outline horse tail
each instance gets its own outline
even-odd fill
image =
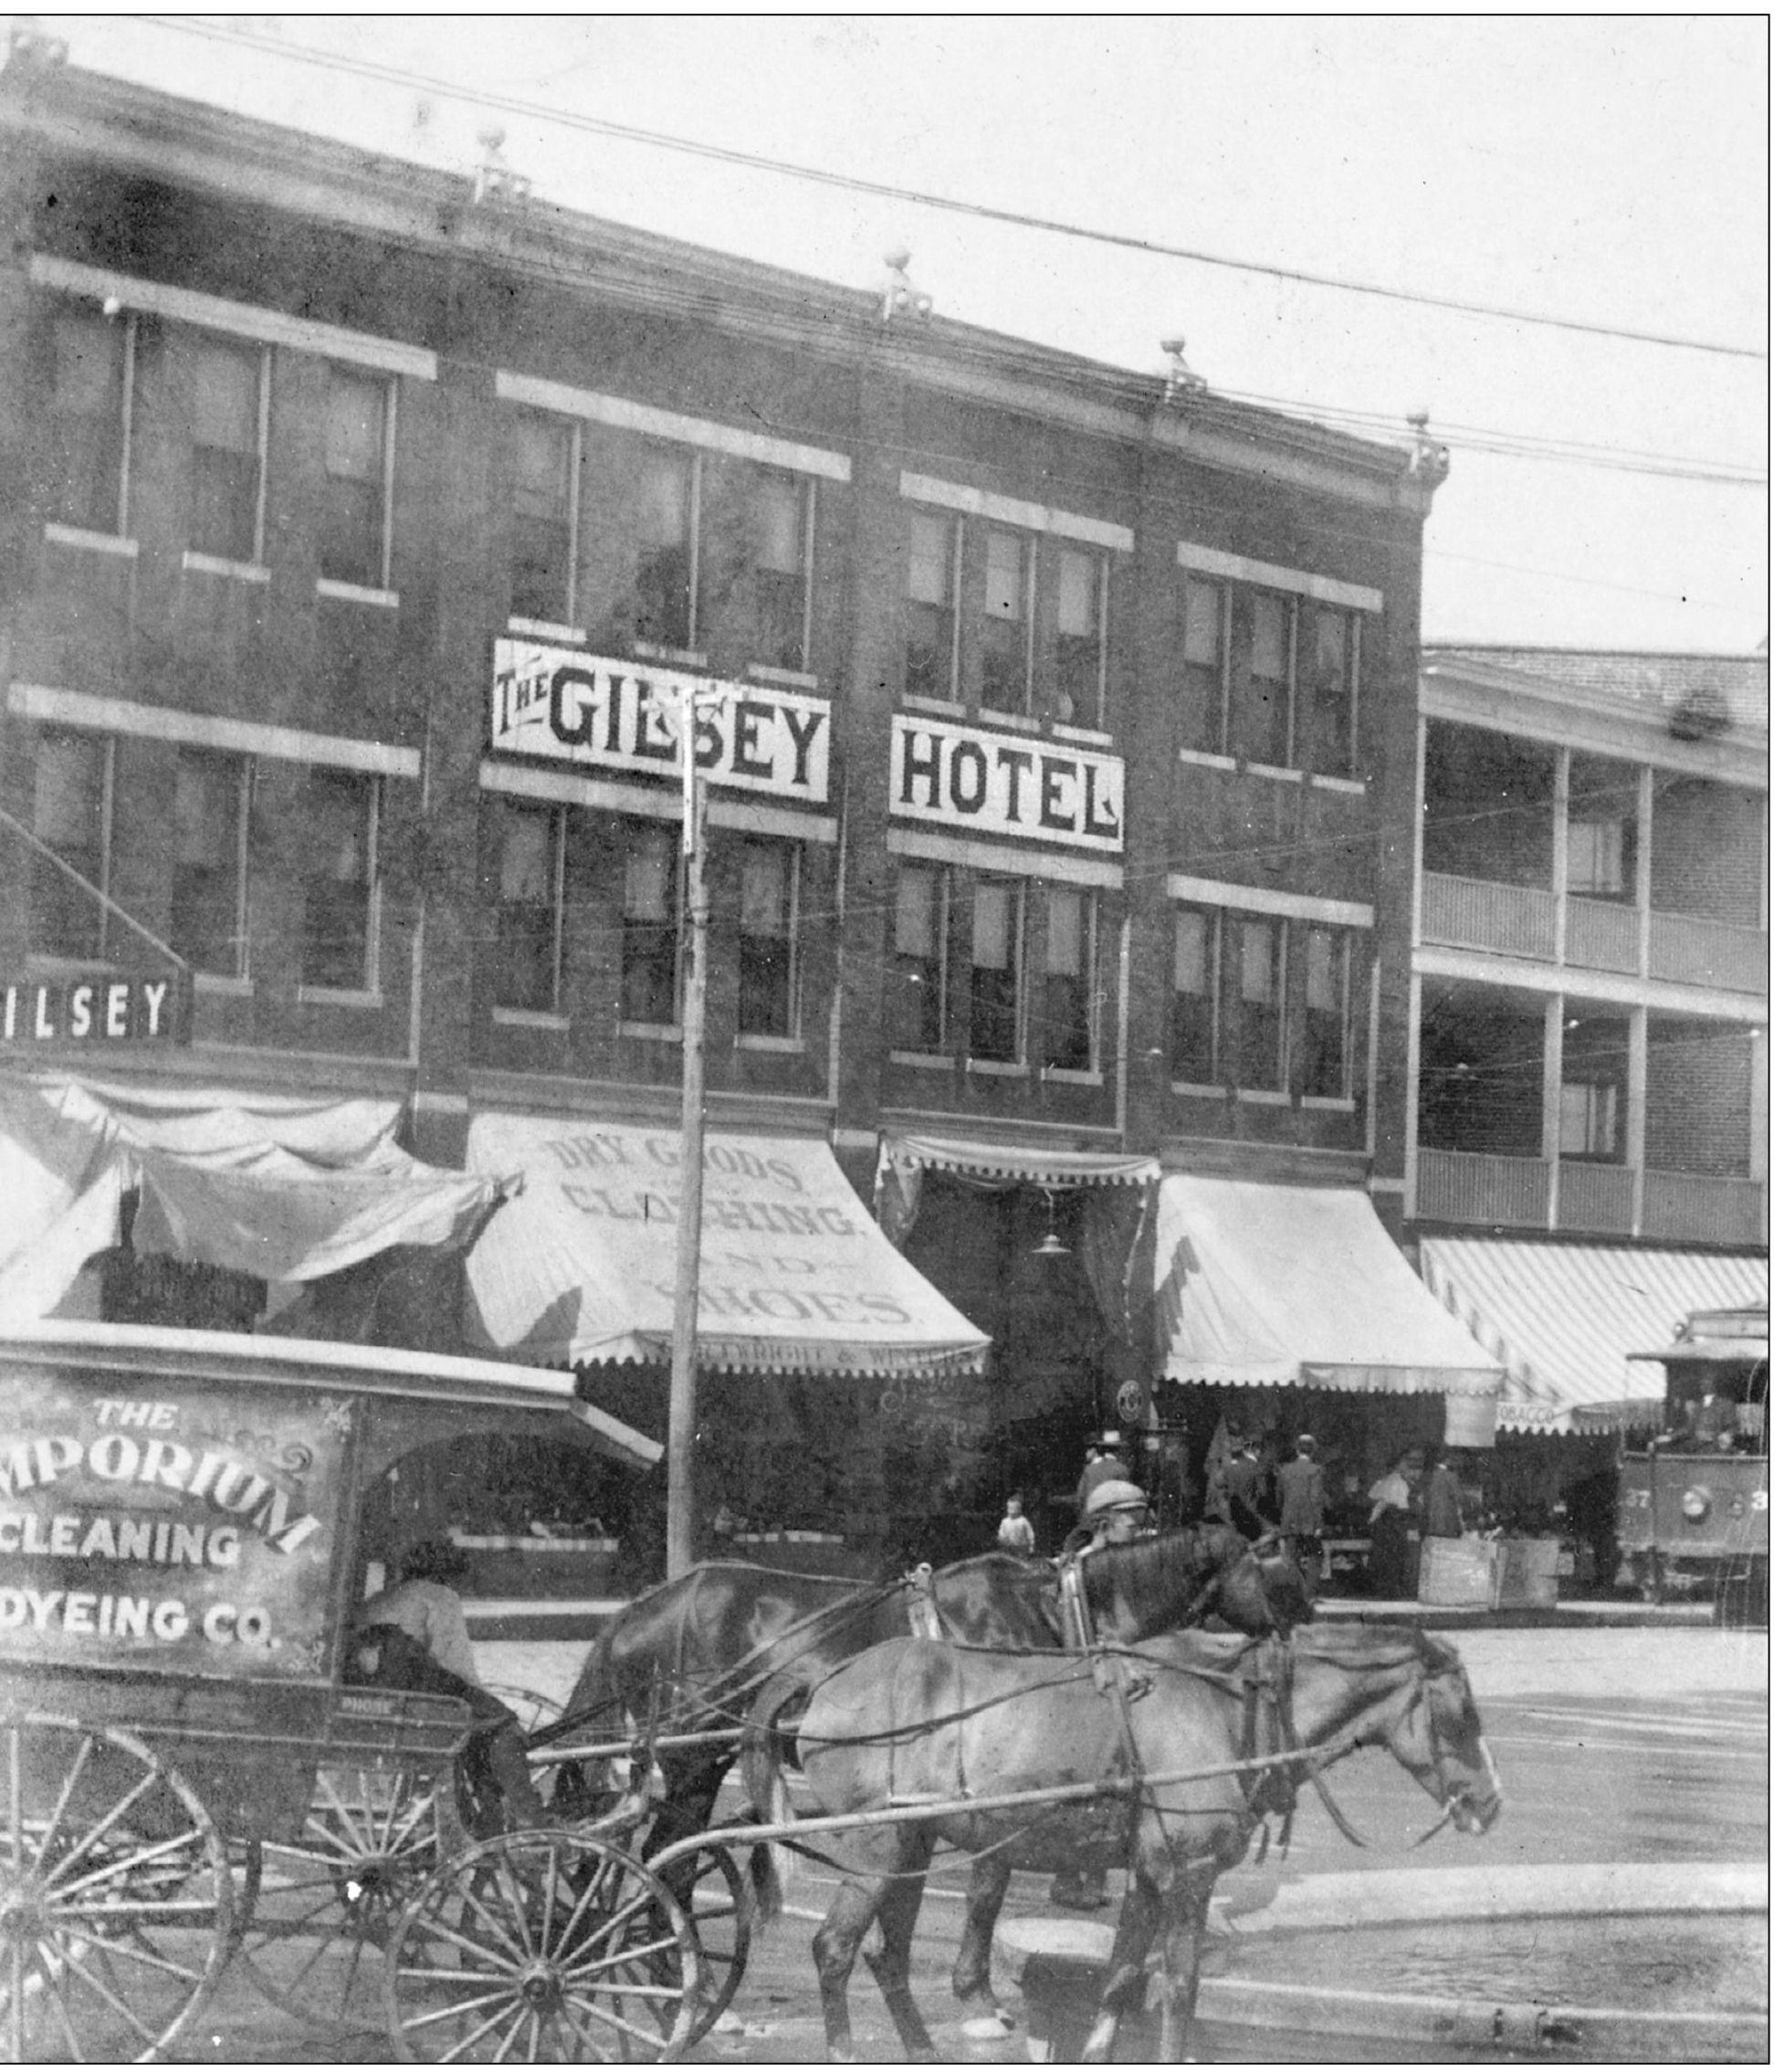
[[[739,1743],[740,1767],[753,1819],[778,1827],[789,1827],[796,1818],[784,1774],[786,1733],[780,1716],[810,1688],[810,1672],[795,1667],[771,1677],[754,1702]],[[783,1841],[775,1840],[755,1843],[750,1851],[750,1881],[757,1919],[765,1924],[778,1918],[783,1909],[792,1853]]]

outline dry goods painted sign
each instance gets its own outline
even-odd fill
[[[830,705],[821,698],[761,684],[719,682],[682,671],[504,637],[495,643],[490,733],[491,752],[546,759],[582,769],[629,773],[674,774],[679,768],[679,714],[687,698],[696,699],[695,762],[713,784],[818,806],[829,802]]]
[[[235,1678],[311,1677],[325,1671],[325,1616],[352,1404],[320,1395],[289,1404],[247,1394],[151,1383],[153,1393],[121,1394],[118,1376],[67,1374],[51,1381],[0,1369],[0,1395],[13,1407],[0,1446],[0,1654],[16,1660],[150,1667]]]
[[[897,818],[918,820],[965,834],[1013,837],[1119,855],[1124,842],[1124,768],[1122,759],[1048,738],[1016,737],[908,714],[895,714],[890,777],[890,811]]]

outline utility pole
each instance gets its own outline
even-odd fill
[[[705,875],[707,786],[696,763],[695,749],[700,705],[720,703],[725,694],[713,686],[698,692],[690,685],[681,699],[680,725],[683,789],[682,851],[688,931],[687,977],[682,1005],[683,1063],[680,1169],[667,1434],[666,1578],[672,1581],[693,1566],[695,1556],[694,1445],[697,1424],[698,1327],[704,1169],[705,1041],[708,908]]]

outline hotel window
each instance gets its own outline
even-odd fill
[[[1309,1097],[1345,1099],[1351,1093],[1349,1045],[1350,938],[1341,931],[1310,926],[1306,934],[1306,1008],[1304,1028],[1303,1092]]]
[[[1076,548],[1061,548],[1058,562],[1058,621],[1055,654],[1055,713],[1060,722],[1093,729],[1104,724],[1107,568],[1106,558]]]
[[[795,844],[751,839],[741,845],[738,1025],[740,1035],[791,1037],[798,1033],[797,894],[799,853]]]
[[[245,977],[247,966],[247,843],[252,778],[247,759],[202,750],[180,750],[175,771],[173,825],[174,861],[168,941],[195,972],[228,978]]]
[[[1097,1063],[1095,985],[1097,908],[1094,895],[1060,886],[1049,886],[1046,892],[1046,954],[1040,1063],[1059,1069],[1086,1071],[1095,1069]]]
[[[624,1022],[656,1026],[674,1026],[679,1019],[679,920],[681,907],[678,837],[672,826],[646,826],[633,828],[625,853],[622,920],[620,1013]]]
[[[698,457],[672,447],[651,446],[642,448],[634,581],[635,630],[639,639],[685,651],[695,646],[696,542],[698,510]]]
[[[106,317],[94,306],[69,306],[57,312],[53,326],[54,365],[50,405],[51,472],[47,515],[51,521],[99,534],[117,536],[128,531],[130,450],[138,321],[132,316]]]
[[[1230,751],[1245,761],[1285,768],[1289,759],[1295,618],[1294,600],[1275,594],[1254,592],[1247,597],[1250,636],[1244,680],[1235,682]]]
[[[810,556],[812,483],[792,475],[758,470],[754,485],[755,662],[790,671],[803,671],[806,667]]]
[[[893,986],[888,1020],[890,1047],[915,1052],[937,1053],[946,1048],[948,910],[948,878],[940,866],[906,863],[898,866],[895,893]]]
[[[376,992],[376,863],[379,793],[378,779],[358,772],[314,767],[309,773],[301,812],[306,857],[299,983],[319,990],[360,993]]]
[[[1033,568],[1030,542],[1021,534],[992,528],[986,534],[984,611],[981,628],[980,703],[982,708],[1003,712],[1027,713],[1030,702],[1030,635]]]
[[[575,624],[574,578],[577,532],[580,426],[572,421],[523,409],[513,416],[513,501],[509,613],[515,616],[567,627]]]
[[[1237,1037],[1237,1084],[1254,1090],[1281,1090],[1284,1078],[1284,923],[1278,920],[1244,918],[1237,921],[1240,972]]]
[[[1349,776],[1355,768],[1355,722],[1359,620],[1356,614],[1319,604],[1307,612],[1307,650],[1300,690],[1296,754],[1299,766],[1326,775]]]
[[[956,627],[960,530],[957,519],[922,511],[909,513],[909,552],[907,583],[905,693],[950,702],[956,699]]]
[[[563,808],[502,801],[495,806],[496,870],[494,1003],[498,1009],[553,1015],[561,1010],[565,815]]]
[[[1008,880],[980,878],[972,886],[972,900],[968,1046],[970,1057],[994,1062],[1018,1062],[1022,1056],[1022,1016],[1023,904],[1022,885]]]
[[[91,887],[107,890],[112,787],[112,743],[107,736],[47,731],[38,739],[34,782],[33,830],[38,840]],[[105,910],[97,897],[44,855],[33,856],[31,948],[38,953],[74,960],[98,958],[106,948]]]
[[[194,552],[244,564],[258,563],[262,559],[265,399],[268,353],[263,349],[203,337],[193,340],[191,499],[188,546]]]
[[[1184,746],[1208,752],[1222,752],[1226,740],[1226,665],[1228,626],[1228,593],[1224,585],[1191,576],[1184,584],[1183,664]]]
[[[319,564],[323,579],[369,589],[388,587],[388,512],[394,421],[392,386],[387,380],[331,366],[329,371],[325,426],[325,490]]]
[[[1620,1113],[1620,1086],[1615,1080],[1610,1078],[1562,1083],[1560,1089],[1559,1127],[1559,1152],[1562,1157],[1614,1161],[1621,1156]]]
[[[1219,967],[1221,937],[1217,918],[1205,910],[1180,906],[1175,912],[1174,970],[1170,1062],[1172,1078],[1191,1084],[1211,1086],[1218,1083]]]

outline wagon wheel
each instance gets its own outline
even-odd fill
[[[182,1777],[138,1738],[113,1728],[86,1728],[68,1719],[31,1714],[0,1720],[0,2056],[16,2060],[145,2058],[166,2051],[200,2011],[229,1957],[234,1922],[234,1888],[224,1842],[200,1799]]]
[[[400,2058],[474,2062],[654,2062],[677,2056],[691,2039],[703,2003],[704,1968],[692,1924],[666,1886],[632,1857],[599,1838],[567,1831],[535,1829],[485,1841],[438,1871],[412,1902],[400,1924],[384,1970],[388,2032]]]
[[[752,1904],[743,1874],[730,1850],[713,1844],[669,1869],[663,1877],[689,1917],[704,1963],[702,1993],[695,2022],[683,2047],[688,2047],[705,2036],[729,2007],[745,1974],[750,1946]]]
[[[380,2029],[383,2021],[380,1983],[384,1952],[404,1908],[440,1860],[433,1780],[412,1768],[367,1769],[324,1766],[320,1772],[300,1834],[292,1841],[264,1840],[249,1846],[246,1879],[247,1908],[236,1951],[254,1985],[272,2004],[308,2025],[335,2034]]]

